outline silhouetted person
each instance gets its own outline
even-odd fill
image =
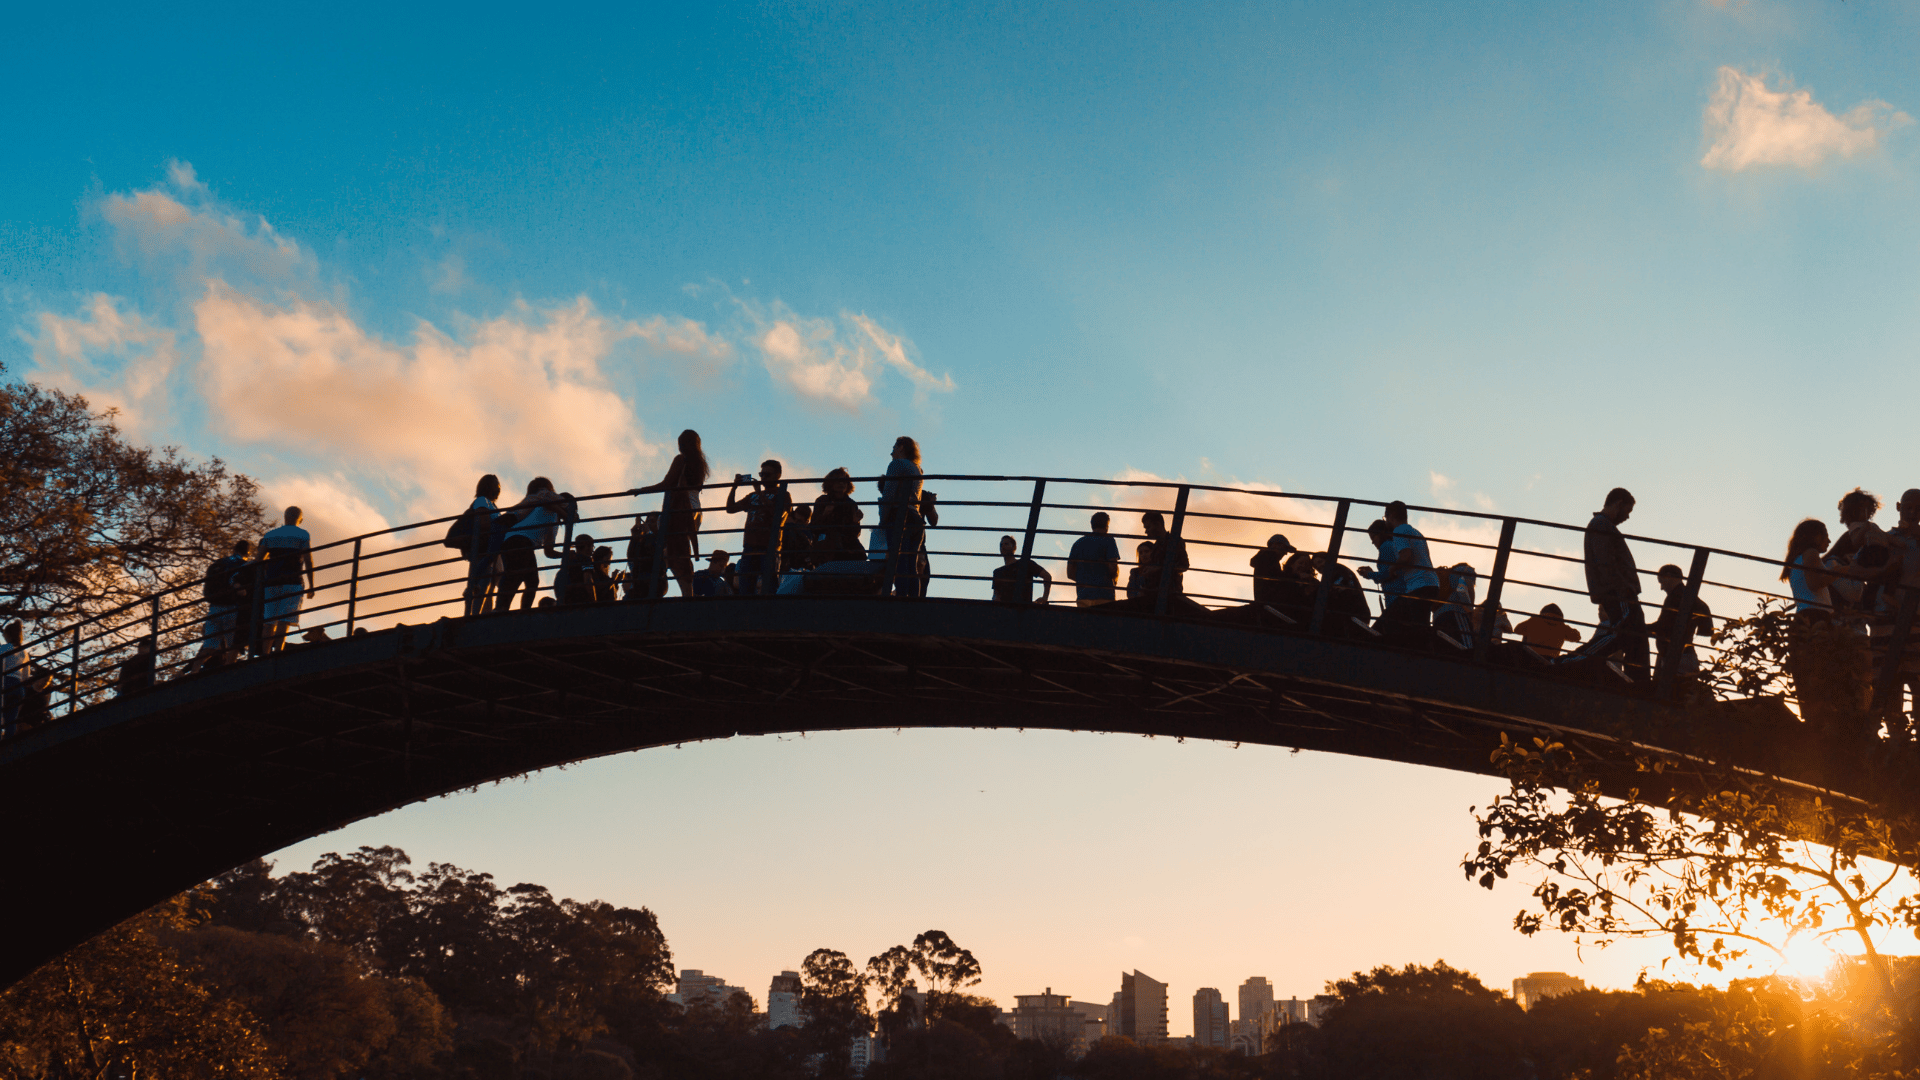
[[[511,609],[516,593],[521,593],[521,610],[528,610],[534,606],[539,588],[538,552],[543,550],[549,559],[560,559],[561,553],[554,548],[559,527],[574,515],[572,500],[569,496],[556,492],[553,482],[545,477],[536,477],[528,483],[526,497],[507,510],[514,515],[513,522],[505,531],[500,554],[502,569],[500,588],[494,610],[502,613]]]
[[[997,602],[1024,606],[1033,604],[1033,583],[1037,578],[1044,587],[1039,603],[1043,605],[1049,602],[1052,579],[1048,571],[1032,559],[1018,557],[1018,544],[1011,535],[1001,537],[999,548],[1004,564],[994,569],[992,576],[993,599]]]
[[[259,543],[263,592],[260,608],[262,642],[267,653],[283,648],[287,634],[298,626],[302,598],[311,599],[315,593],[310,534],[300,526],[304,514],[298,506],[289,506],[284,512],[284,525],[265,534]]]
[[[570,545],[563,551],[554,581],[553,594],[558,605],[590,603],[595,597],[591,578],[596,540],[591,535],[577,534]]]
[[[1566,624],[1562,609],[1556,604],[1550,603],[1543,606],[1538,614],[1520,622],[1515,630],[1527,647],[1543,658],[1551,660],[1562,655],[1564,645],[1580,641],[1582,636],[1579,631]]]
[[[1150,541],[1143,541],[1136,545],[1136,565],[1130,570],[1126,590],[1126,598],[1130,601],[1143,601],[1153,596],[1157,577],[1156,554],[1154,544]]]
[[[231,554],[213,562],[204,576],[203,597],[207,605],[200,646],[183,673],[189,675],[206,668],[228,663],[244,642],[237,633],[248,595],[240,578],[247,565],[251,544],[243,540],[235,542]]]
[[[1875,616],[1887,624],[1894,621],[1905,603],[1909,592],[1920,590],[1920,488],[1906,490],[1896,505],[1899,521],[1888,533],[1889,562],[1880,579],[1883,583]],[[1899,677],[1911,699],[1914,720],[1910,726],[1899,714],[1898,694],[1892,704],[1892,713],[1885,719],[1896,738],[1910,738],[1920,734],[1920,675],[1904,673]],[[1915,653],[1915,640],[1920,634],[1911,634],[1902,658],[1909,661]],[[1883,648],[1891,648],[1889,637]]]
[[[592,567],[588,574],[592,595],[592,601],[596,603],[610,603],[619,599],[620,588],[626,575],[613,569],[613,554],[611,548],[602,546],[594,550]]]
[[[924,539],[924,521],[920,509],[923,471],[920,466],[921,455],[915,439],[901,435],[894,442],[889,463],[882,481],[879,501],[880,521],[887,543],[885,580],[892,582],[891,595],[917,599],[920,594],[919,558]]]
[[[1329,594],[1326,624],[1335,627],[1341,632],[1348,632],[1346,620],[1357,619],[1364,626],[1371,618],[1371,612],[1362,584],[1353,571],[1324,551],[1313,555],[1313,564],[1320,577],[1327,581]]]
[[[1318,578],[1313,559],[1304,552],[1292,551],[1281,566],[1279,577],[1267,583],[1265,590],[1269,599],[1254,601],[1279,611],[1300,626],[1310,621],[1312,608],[1317,591]]]
[[[812,565],[812,547],[810,540],[812,506],[805,503],[797,503],[790,507],[782,539],[780,567],[782,571],[800,571],[810,569]]]
[[[742,474],[736,475],[725,504],[726,513],[746,513],[743,535],[743,551],[736,570],[738,595],[771,594],[777,585],[777,563],[792,501],[782,481],[783,467],[778,460],[768,459],[762,463],[758,479]],[[751,485],[751,491],[744,497],[736,497],[741,484]],[[765,580],[770,574],[776,579],[771,585]]]
[[[637,515],[631,528],[627,553],[627,572],[625,580],[625,590],[627,599],[642,599],[651,585],[654,598],[664,596],[668,589],[668,581],[664,573],[657,580],[654,576],[659,541],[657,530],[658,515],[654,513]]]
[[[1297,599],[1297,590],[1285,581],[1284,562],[1296,550],[1286,536],[1274,533],[1267,542],[1267,546],[1255,552],[1249,561],[1253,576],[1253,595],[1255,602],[1278,605],[1292,603]]]
[[[722,549],[716,549],[710,554],[707,566],[691,577],[692,597],[722,597],[734,595],[732,568],[729,564],[730,554]]]
[[[707,482],[710,471],[697,431],[686,429],[678,437],[678,451],[664,479],[656,484],[632,489],[629,494],[635,496],[658,491],[664,493],[662,517],[659,528],[665,548],[666,568],[680,585],[682,596],[692,596],[693,561],[698,555],[698,534],[701,507],[700,490]]]
[[[867,553],[860,539],[860,529],[864,516],[863,510],[852,497],[854,485],[848,470],[842,467],[834,469],[827,474],[822,484],[823,492],[814,502],[810,525],[813,541],[813,559],[816,566],[834,562],[866,560]]]
[[[1076,604],[1081,608],[1115,601],[1120,562],[1117,541],[1109,534],[1110,520],[1108,513],[1096,512],[1090,519],[1091,532],[1078,538],[1070,548],[1067,577],[1076,584]]]
[[[157,642],[150,636],[141,639],[137,645],[134,654],[121,664],[116,680],[116,696],[125,697],[151,689],[155,684],[156,672]]]
[[[1659,655],[1659,662],[1662,669],[1668,666],[1667,654],[1670,639],[1676,629],[1686,584],[1684,572],[1676,565],[1668,564],[1658,569],[1656,577],[1664,595],[1659,615],[1649,628]],[[1705,601],[1696,596],[1691,605],[1692,612],[1684,642],[1680,648],[1675,673],[1681,676],[1691,676],[1698,673],[1701,665],[1691,640],[1700,637],[1711,637],[1713,629],[1712,613]]]
[[[1364,567],[1362,573],[1375,579],[1392,599],[1385,607],[1380,618],[1383,630],[1394,630],[1412,643],[1428,628],[1439,596],[1439,580],[1432,563],[1424,537],[1408,523],[1406,506],[1402,501],[1388,503],[1378,524],[1385,524],[1387,531],[1384,540],[1377,537],[1373,528],[1369,530],[1379,547],[1380,557],[1377,569],[1370,575]]]
[[[467,582],[464,593],[464,615],[472,616],[487,612],[491,593],[496,585],[499,572],[499,553],[492,548],[493,522],[498,510],[496,503],[502,492],[501,482],[495,474],[482,475],[476,484],[475,496],[463,516],[467,543],[463,549],[469,564]]]
[[[1447,568],[1445,574],[1446,599],[1435,616],[1435,628],[1461,646],[1472,648],[1475,638],[1476,601],[1475,597],[1477,574],[1470,564],[1462,562]]]
[[[1829,545],[1829,533],[1824,523],[1814,518],[1806,518],[1797,525],[1789,541],[1780,579],[1788,584],[1795,603],[1796,615],[1825,620],[1831,618],[1834,610],[1830,589],[1835,577],[1828,569],[1823,556]]]
[[[1609,491],[1602,509],[1594,514],[1584,533],[1585,572],[1590,600],[1599,608],[1604,631],[1614,636],[1614,645],[1622,651],[1629,680],[1644,680],[1648,672],[1648,648],[1644,614],[1638,599],[1641,587],[1633,557],[1618,527],[1630,517],[1636,500],[1624,487]]]
[[[1190,567],[1186,546],[1183,538],[1172,535],[1166,528],[1163,516],[1157,511],[1147,511],[1142,514],[1142,530],[1154,543],[1154,576],[1153,589],[1160,590],[1162,581],[1167,581],[1170,597],[1184,597],[1184,574]]]
[[[917,570],[919,581],[918,596],[925,597],[930,595],[931,569],[928,548],[924,531],[938,526],[939,518],[936,493],[923,489],[920,495],[919,504],[922,520],[923,532],[917,555]]]
[[[20,735],[33,731],[51,720],[52,672],[33,670],[22,683],[22,694],[19,706],[12,723],[11,735]]]
[[[0,632],[0,638],[4,639],[0,646],[0,677],[12,677],[24,681],[29,675],[31,667],[30,658],[24,644],[24,625],[18,620],[10,620]]]

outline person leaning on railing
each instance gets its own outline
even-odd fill
[[[556,492],[553,482],[545,477],[536,477],[528,483],[526,497],[506,510],[515,517],[502,542],[500,557],[503,568],[499,594],[493,610],[501,613],[510,609],[516,592],[525,589],[521,605],[523,611],[532,608],[539,588],[539,569],[536,549],[543,549],[549,558],[558,559],[561,555],[554,547],[558,526],[577,516],[571,495]]]

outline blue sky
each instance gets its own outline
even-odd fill
[[[672,433],[693,425],[726,470],[775,454],[802,468],[876,471],[894,434],[918,434],[933,471],[1145,474],[1475,506],[1578,522],[1615,483],[1636,489],[1638,530],[1766,553],[1856,482],[1887,496],[1913,484],[1911,426],[1895,404],[1916,395],[1916,32],[1920,8],[1876,3],[1681,0],[1644,4],[637,6],[537,14],[522,7],[308,10],[104,8],[26,12],[5,45],[8,168],[0,180],[0,356],[10,372],[117,404],[137,436],[225,457],[305,507],[318,535],[451,512],[479,470],[601,491],[657,478]],[[615,876],[552,865],[526,830],[434,832],[474,864],[659,908],[683,962],[754,983],[797,960],[809,917],[850,905],[892,926],[873,952],[923,927],[926,896],[882,896],[855,878],[825,907],[782,905],[755,866],[653,851],[638,809]],[[1459,813],[1452,847],[1415,844],[1390,822],[1465,806],[1486,783],[1303,756],[1287,767],[1298,827],[1221,826],[1163,839],[1250,869],[1248,895],[1280,926],[1308,916],[1282,899],[1302,836],[1335,835],[1354,852],[1342,879],[1452,890],[1471,824]],[[534,782],[536,823],[564,832],[592,816],[573,803],[697,775],[738,831],[780,821],[767,781],[803,767],[796,751],[718,747],[621,759]],[[1118,946],[1092,959],[1033,955],[990,990],[1106,996],[1121,966],[1174,978],[1176,994],[1262,972],[1302,993],[1358,964],[1432,957],[1416,945],[1376,951],[1377,926],[1338,928],[1348,958],[1288,970],[1280,935],[1242,971],[1157,971]],[[982,770],[1041,753],[1063,823],[1097,832],[1126,740],[980,737],[955,744]],[[1259,768],[1219,790],[1211,752],[1154,747],[1136,782],[1165,821],[1222,816],[1178,799],[1281,799]],[[1090,911],[1170,858],[1159,845],[1116,848],[1111,877],[1077,875],[1045,898],[987,895],[948,923],[1044,908]],[[1503,914],[1517,894],[1488,907],[1453,960],[1494,978],[1576,963],[1564,943],[1517,951]],[[952,736],[834,737],[849,766],[883,771]],[[887,866],[853,814],[814,830],[819,857]],[[778,942],[730,934],[701,913],[721,893],[788,927]],[[351,842],[403,839],[439,811],[426,808],[352,830]],[[1376,819],[1326,811],[1357,784],[1397,809]],[[681,836],[720,826],[649,803]],[[989,850],[1020,850],[1019,830],[981,826]],[[1147,923],[1191,918],[1174,890]],[[712,881],[667,905],[668,881]],[[1033,942],[1074,938],[1071,927],[1044,924]]]

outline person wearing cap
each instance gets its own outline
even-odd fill
[[[1280,604],[1291,600],[1289,585],[1285,578],[1284,565],[1286,558],[1297,550],[1283,534],[1273,534],[1265,547],[1254,553],[1249,562],[1253,575],[1253,594],[1255,603],[1268,604]]]

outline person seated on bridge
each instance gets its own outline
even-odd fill
[[[782,572],[796,572],[812,569],[811,520],[812,508],[810,504],[800,503],[791,506],[782,538],[780,568]]]
[[[1580,632],[1566,624],[1563,611],[1557,604],[1549,603],[1544,606],[1538,614],[1522,621],[1515,630],[1527,647],[1544,659],[1552,660],[1561,656],[1565,644],[1583,640]]]
[[[1595,655],[1602,656],[1622,651],[1628,681],[1645,681],[1648,673],[1648,645],[1644,615],[1639,600],[1641,585],[1634,559],[1619,528],[1630,516],[1637,502],[1627,488],[1614,488],[1607,495],[1601,510],[1595,513],[1584,532],[1584,565],[1589,598],[1600,610],[1601,626],[1595,633]]]
[[[261,607],[262,643],[267,653],[283,649],[288,632],[298,627],[302,598],[312,599],[315,593],[310,534],[300,527],[304,512],[297,506],[289,506],[283,511],[284,525],[265,534],[258,543],[264,593]]]
[[[1344,635],[1356,620],[1362,628],[1371,620],[1372,616],[1363,585],[1353,571],[1326,552],[1322,551],[1313,555],[1313,564],[1321,579],[1327,582],[1329,592],[1325,626]]]
[[[710,554],[707,566],[692,576],[692,597],[722,597],[734,595],[732,568],[729,564],[730,554],[723,549],[716,549]]]
[[[809,523],[812,537],[813,565],[820,566],[835,562],[866,561],[867,552],[859,537],[864,511],[852,497],[854,485],[847,468],[839,467],[827,473],[822,485],[823,494],[816,498]]]
[[[1076,607],[1089,607],[1115,601],[1120,559],[1117,543],[1109,533],[1110,519],[1106,512],[1096,512],[1090,519],[1090,532],[1079,537],[1070,548],[1067,575],[1076,585]]]
[[[1666,564],[1657,571],[1656,578],[1664,594],[1660,613],[1649,629],[1658,652],[1660,669],[1667,668],[1669,644],[1678,629],[1677,620],[1682,607],[1686,583],[1684,572],[1675,564]],[[1691,605],[1692,615],[1690,628],[1682,632],[1685,640],[1679,651],[1675,674],[1682,677],[1695,677],[1700,669],[1700,662],[1691,640],[1698,637],[1711,637],[1713,629],[1712,613],[1705,601],[1695,596]]]
[[[1043,583],[1043,591],[1039,602],[1043,607],[1049,602],[1052,579],[1048,571],[1032,559],[1018,557],[1018,544],[1013,536],[1003,534],[999,546],[1003,564],[992,572],[992,595],[995,602],[1024,606],[1033,605],[1033,583],[1036,578]]]
[[[213,562],[205,574],[202,593],[208,609],[202,628],[202,639],[198,651],[185,667],[183,674],[188,675],[230,662],[243,643],[236,634],[242,608],[248,597],[239,577],[247,564],[252,545],[246,540],[235,541],[231,554]]]
[[[638,514],[631,528],[627,553],[627,572],[625,576],[625,595],[628,600],[642,599],[649,583],[654,598],[665,596],[669,587],[662,554],[658,552],[657,513]]]
[[[116,696],[125,697],[151,689],[155,684],[156,674],[157,640],[150,635],[141,639],[136,646],[134,654],[120,665],[116,680]]]
[[[556,492],[553,482],[545,477],[536,477],[528,482],[525,498],[506,510],[513,515],[511,526],[506,529],[500,552],[502,571],[499,591],[493,610],[501,613],[511,609],[516,593],[524,590],[520,605],[522,610],[533,608],[539,588],[539,567],[536,549],[544,550],[548,558],[558,559],[562,554],[553,547],[561,524],[576,517],[575,505],[570,494]]]
[[[610,603],[618,600],[625,574],[612,568],[613,556],[611,547],[601,546],[593,552],[593,564],[589,574],[593,603]]]
[[[776,575],[782,541],[792,500],[781,480],[783,468],[779,460],[769,459],[762,463],[758,480],[745,474],[736,474],[725,504],[726,513],[743,513],[747,515],[743,533],[743,552],[736,569],[736,590],[738,595],[748,596],[773,591],[765,586],[765,578]],[[751,485],[750,493],[738,498],[738,487],[743,484]]]
[[[1283,534],[1275,534],[1269,538],[1266,546],[1253,554],[1249,561],[1253,577],[1253,596],[1256,603],[1280,605],[1293,602],[1298,589],[1287,581],[1283,561],[1297,550]]]
[[[596,541],[591,535],[577,534],[570,545],[563,549],[559,566],[554,578],[553,595],[558,605],[570,605],[592,602],[594,594],[591,578]]]
[[[1184,597],[1184,575],[1191,567],[1184,538],[1170,534],[1160,512],[1150,510],[1142,514],[1142,530],[1154,543],[1154,562],[1155,578],[1151,587],[1157,592],[1165,584],[1171,597]]]
[[[1460,562],[1440,572],[1447,598],[1435,616],[1435,629],[1459,647],[1472,649],[1475,639],[1475,594],[1477,573],[1470,563]]]
[[[1155,546],[1151,541],[1143,541],[1136,545],[1136,565],[1130,570],[1126,590],[1126,598],[1130,601],[1144,600],[1154,595],[1157,587],[1157,572]]]

